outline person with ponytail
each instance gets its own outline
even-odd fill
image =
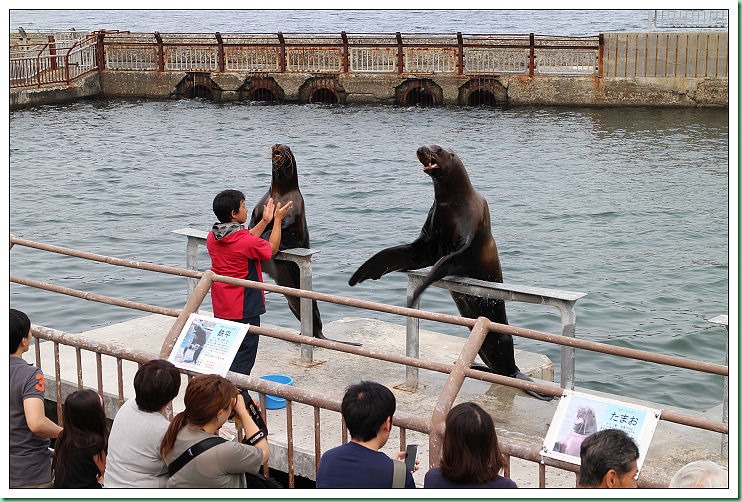
[[[439,468],[430,469],[426,474],[424,481],[424,488],[517,488],[516,482],[498,473],[507,463],[499,447],[494,423],[491,416],[477,404],[470,402],[464,402],[452,408],[446,417],[442,456]]]
[[[207,438],[213,437],[234,412],[245,428],[245,441],[241,443],[236,441],[227,441],[211,447],[189,460],[167,480],[167,488],[246,488],[245,472],[257,473],[263,463],[268,460],[269,452],[265,431],[260,429],[248,411],[243,397],[239,390],[232,382],[218,375],[209,375],[194,376],[187,386],[184,398],[185,409],[174,417],[163,438],[160,447],[161,454],[168,466],[178,463],[184,453]]]
[[[106,459],[108,431],[102,398],[94,390],[86,389],[73,392],[67,397],[63,406],[63,429],[56,441],[52,467],[54,474],[54,488],[102,488]]]

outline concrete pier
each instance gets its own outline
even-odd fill
[[[430,416],[447,375],[420,369],[418,391],[404,390],[405,366],[317,348],[314,353],[314,364],[308,367],[301,364],[298,345],[262,336],[253,376],[280,372],[293,377],[295,385],[341,400],[345,387],[362,379],[376,380],[392,389],[397,399],[397,410],[420,416]],[[540,448],[559,401],[543,402],[528,396],[518,389],[467,379],[455,402],[475,401],[492,414],[500,437],[513,438]],[[642,471],[649,476],[669,479],[679,467],[692,460],[711,459],[726,464],[726,459],[720,459],[720,434],[660,421]],[[361,342],[364,347],[404,355],[405,326],[365,318],[344,318],[325,324],[325,335],[334,339]],[[118,344],[157,354],[174,318],[157,315],[151,315],[89,331],[80,334],[94,341]],[[314,408],[293,402],[294,474],[314,480]],[[463,346],[464,338],[420,330],[421,358],[452,364]],[[267,411],[272,467],[287,472],[287,437],[286,409]],[[554,377],[553,365],[545,356],[516,350],[516,359],[522,370],[535,378],[552,382]],[[103,356],[102,373],[107,415],[111,419],[119,407],[115,359]],[[76,390],[78,378],[75,349],[60,345],[60,374],[64,395]],[[321,411],[321,451],[341,444],[341,419],[337,412]],[[511,464],[511,476],[521,488],[538,488],[538,465],[514,458]],[[53,344],[44,342],[41,346],[42,367],[47,377],[47,398],[54,400],[56,395]],[[413,476],[420,487],[428,467],[428,437],[414,431],[407,431],[406,442],[419,444],[420,470]],[[549,467],[546,478],[546,487],[575,487],[575,474]],[[83,383],[86,387],[97,388],[94,354],[84,351],[82,355]],[[125,361],[122,365],[125,398],[133,397],[132,379],[138,365]],[[399,444],[399,434],[396,428],[383,451],[393,455]],[[181,391],[173,406],[175,414],[183,409],[182,398],[186,385],[185,376]],[[661,406],[622,396],[609,396],[615,399],[660,408]],[[677,410],[718,420],[716,409],[707,415],[686,410]],[[35,355],[32,349],[24,357],[34,363]]]

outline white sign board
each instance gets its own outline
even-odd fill
[[[191,313],[176,342],[168,359],[176,367],[200,373],[226,375],[241,343],[248,332],[249,325]]]
[[[626,432],[637,444],[640,454],[637,464],[640,471],[661,413],[659,410],[606,398],[573,391],[565,390],[556,411],[544,441],[541,453],[544,456],[580,465],[580,446],[583,440],[592,433],[605,429],[620,429]]]

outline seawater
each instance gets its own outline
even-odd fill
[[[432,184],[414,155],[419,145],[435,143],[453,148],[461,156],[475,187],[488,199],[505,279],[508,283],[585,292],[587,296],[576,303],[578,338],[720,363],[725,363],[726,329],[707,320],[729,310],[729,123],[727,110],[689,109],[487,108],[297,105],[220,104],[200,101],[92,101],[10,112],[10,232],[21,237],[112,256],[180,267],[185,267],[185,238],[171,232],[183,226],[208,230],[215,220],[211,207],[213,195],[226,188],[242,189],[250,207],[266,192],[270,182],[270,144],[288,144],[296,155],[313,250],[314,290],[398,305],[405,304],[406,277],[400,272],[350,288],[347,279],[363,261],[382,248],[412,241],[419,233],[433,199]],[[702,410],[719,404],[723,379],[691,371],[577,350],[577,386]],[[186,300],[186,280],[104,265],[16,246],[10,253],[11,274],[83,290],[180,309]],[[27,311],[34,323],[77,333],[144,314],[11,284],[10,306]],[[559,334],[560,320],[557,309],[509,302],[510,324]],[[264,323],[299,329],[282,296],[270,293]],[[320,303],[324,323],[347,316],[368,316],[402,324],[403,318]],[[457,314],[446,291],[430,287],[421,298],[421,309]],[[526,339],[515,339],[516,348],[543,353],[559,364],[559,347]],[[422,320],[420,327],[466,337],[467,330]],[[210,265],[204,250],[198,257],[202,270]]]

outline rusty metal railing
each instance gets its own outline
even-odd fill
[[[400,428],[400,445],[403,450],[406,429],[431,434],[430,464],[434,466],[438,459],[434,456],[440,437],[431,424],[438,424],[453,401],[464,376],[556,396],[561,395],[562,389],[556,386],[534,382],[528,382],[475,370],[468,367],[481,344],[482,334],[489,330],[627,357],[698,370],[728,376],[728,367],[715,364],[618,347],[494,323],[482,318],[475,320],[320,293],[219,276],[210,271],[202,272],[120,259],[36,242],[11,236],[11,247],[18,245],[111,264],[195,278],[199,278],[199,283],[182,310],[164,309],[158,312],[178,317],[163,344],[160,355],[168,354],[188,314],[196,310],[213,280],[350,306],[451,323],[471,327],[473,334],[467,341],[456,364],[448,365],[400,355],[383,353],[328,340],[315,339],[288,331],[253,326],[256,334],[357,354],[362,356],[424,368],[449,374],[449,379],[440,395],[433,418],[429,419],[401,415],[395,422]],[[34,336],[54,341],[55,374],[56,382],[60,382],[59,344],[64,343],[75,347],[78,373],[78,386],[83,386],[80,350],[87,349],[94,351],[98,362],[103,354],[117,357],[118,375],[118,401],[123,403],[122,360],[140,361],[153,356],[120,347],[104,346],[74,335],[60,335],[56,332],[35,328]],[[305,394],[303,390],[242,375],[230,373],[230,377],[239,385],[263,393],[268,393],[321,408],[339,410],[339,402],[328,403],[326,398]],[[545,484],[545,465],[576,472],[577,466],[540,457],[538,449],[513,441],[503,441],[503,448],[506,454],[541,464],[539,468],[540,487]],[[94,301],[100,301],[155,312],[158,307],[121,300],[113,302],[111,298],[10,276],[11,282],[30,285]],[[685,414],[663,410],[660,419],[728,435],[728,425]],[[666,486],[666,481],[639,479],[643,486]],[[36,343],[36,358],[40,365],[40,344]],[[102,388],[102,373],[98,370],[98,388]],[[56,388],[58,403],[61,402],[61,389]],[[264,408],[265,399],[262,395],[261,400]]]
[[[481,75],[485,74],[556,75],[598,75],[602,53],[602,36],[564,37],[533,34],[445,34],[427,33],[325,34],[291,33],[245,34],[214,34],[98,32],[100,50],[105,56],[105,65],[101,69],[136,71],[174,71],[272,73],[303,73],[326,74],[357,73]]]
[[[98,59],[96,53],[96,40],[92,35],[70,41],[56,41],[53,35],[49,35],[49,42],[43,45],[17,46],[11,50],[9,64],[10,88],[35,86],[39,88],[43,85],[61,83],[69,84],[81,76],[98,70]]]

